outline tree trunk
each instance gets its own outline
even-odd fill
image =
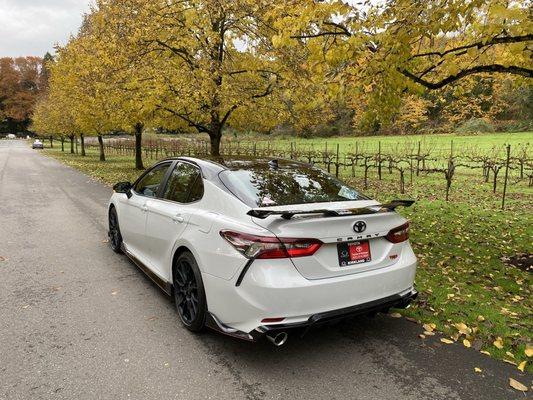
[[[49,137],[50,143],[50,147],[53,148],[53,136],[51,136]]]
[[[74,148],[74,135],[70,135],[69,137],[70,141],[70,153],[73,154],[75,153]]]
[[[213,132],[209,132],[210,140],[211,151],[211,155],[216,157],[220,156],[220,145],[222,134],[221,129],[218,129]]]
[[[85,145],[84,139],[84,135],[82,134],[80,134],[80,140],[81,150],[81,154],[82,156],[86,156]]]
[[[145,126],[141,123],[137,123],[134,128],[135,130],[135,168],[139,170],[143,170],[144,168],[142,157],[142,134],[144,127]]]
[[[101,134],[98,135],[98,139],[100,154],[100,161],[106,161],[105,155],[103,138]]]
[[[66,151],[64,149],[64,144],[65,140],[63,136],[62,135],[60,139],[61,143],[61,150],[62,152]]]

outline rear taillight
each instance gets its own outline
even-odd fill
[[[409,239],[409,222],[406,223],[400,226],[389,231],[389,232],[385,237],[387,240],[393,243],[399,243],[405,241]]]
[[[248,258],[266,259],[287,258],[291,258],[309,256],[313,255],[321,246],[322,242],[316,239],[305,239],[283,238],[260,236],[224,230],[219,233],[225,239],[238,251]]]

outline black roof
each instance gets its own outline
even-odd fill
[[[225,187],[220,180],[219,173],[226,170],[252,169],[256,170],[277,168],[282,169],[289,169],[304,165],[313,167],[311,164],[295,160],[271,158],[267,157],[239,156],[225,156],[221,157],[207,156],[201,158],[185,156],[174,156],[161,160],[157,163],[181,160],[187,161],[198,166],[201,170],[204,179],[211,181],[224,188]]]
[[[174,159],[182,159],[193,163],[199,166],[206,177],[206,178],[219,173],[224,170],[234,170],[250,168],[258,169],[265,168],[263,169],[279,168],[284,169],[296,166],[310,165],[306,163],[294,160],[272,158],[264,157],[242,156],[235,156],[213,157],[208,157],[203,158],[189,157],[177,157]]]

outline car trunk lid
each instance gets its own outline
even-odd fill
[[[276,212],[277,214],[259,218],[251,217],[255,223],[268,230],[280,238],[309,238],[322,240],[323,244],[313,256],[291,258],[292,263],[306,279],[321,279],[353,274],[390,266],[397,261],[403,243],[393,244],[385,238],[389,231],[405,223],[405,219],[398,214],[382,208],[378,202],[371,200],[356,201],[328,203],[326,207],[320,203],[273,207],[263,207],[259,210]],[[298,209],[297,215],[289,213]],[[316,213],[318,209],[325,212]],[[287,212],[281,216],[282,212]]]

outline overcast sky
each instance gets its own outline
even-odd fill
[[[52,52],[55,44],[65,44],[71,33],[76,33],[81,23],[83,13],[88,11],[90,0],[0,0],[0,57],[11,57],[32,55],[37,56],[43,56],[47,51]]]

